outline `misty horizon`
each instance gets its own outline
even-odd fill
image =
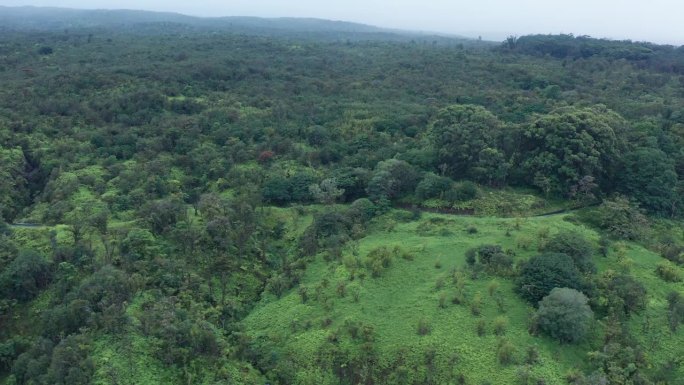
[[[177,13],[197,17],[217,17],[246,16],[270,18],[313,18],[360,23],[379,27],[429,33],[458,35],[495,41],[500,41],[511,35],[518,36],[533,34],[570,34],[617,40],[646,41],[663,44],[684,45],[684,24],[678,23],[676,15],[684,14],[684,5],[671,0],[654,0],[647,5],[633,1],[620,2],[610,1],[599,4],[585,0],[576,1],[572,6],[551,4],[537,0],[525,0],[516,4],[495,0],[484,0],[478,4],[451,4],[447,1],[441,0],[421,4],[404,0],[389,3],[385,1],[333,1],[326,4],[321,4],[307,0],[282,4],[274,0],[258,1],[206,1],[190,3],[154,1],[136,2],[127,0],[116,2],[105,0],[85,2],[81,0],[61,1],[12,1],[0,1],[0,6],[27,6],[84,9],[116,10],[120,9]]]

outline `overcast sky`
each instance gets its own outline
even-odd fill
[[[618,39],[647,40],[662,43],[684,45],[684,0],[469,0],[275,0],[201,0],[189,1],[167,0],[33,0],[0,0],[0,5],[13,6],[25,5],[69,7],[73,8],[140,9],[178,12],[191,15],[212,16],[312,17],[360,22],[385,27],[462,34],[500,41],[508,35],[521,35],[531,33],[570,33]]]

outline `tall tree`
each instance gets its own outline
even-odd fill
[[[601,105],[587,108],[571,107],[564,107],[556,110],[549,114],[540,116],[530,124],[523,126],[520,137],[520,143],[517,155],[519,165],[517,177],[526,183],[536,186],[542,190],[558,195],[568,195],[583,177],[590,176],[596,178],[597,183],[604,191],[613,189],[613,176],[623,149],[621,135],[627,122],[616,113]]]
[[[500,139],[504,124],[493,114],[484,107],[475,105],[452,105],[439,111],[435,120],[431,125],[429,134],[431,142],[437,153],[439,166],[446,171],[446,174],[456,179],[470,178],[489,183],[504,181],[506,173],[506,160],[501,152]]]
[[[664,215],[675,214],[680,198],[676,192],[678,179],[673,161],[663,152],[657,149],[649,148],[642,148],[629,153],[625,157],[622,169],[619,175],[619,188],[626,194],[634,198],[639,202],[641,207],[653,213]]]

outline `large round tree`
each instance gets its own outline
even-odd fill
[[[611,177],[623,150],[619,135],[626,123],[622,117],[603,106],[595,106],[590,108],[564,107],[556,110],[549,114],[541,116],[523,128],[520,136],[518,177],[528,184],[532,184],[548,194],[568,195],[584,176],[592,176],[604,190],[613,188]]]
[[[507,171],[507,166],[505,157],[499,145],[503,124],[498,118],[484,107],[475,105],[453,105],[440,110],[430,129],[430,138],[435,149],[440,167],[450,176],[456,179],[467,178],[490,184],[497,184],[504,181]]]
[[[559,253],[546,253],[533,257],[524,264],[517,282],[516,290],[519,295],[531,303],[535,304],[551,292],[552,289],[559,287],[568,287],[581,290],[585,289],[586,284],[584,278],[571,257],[565,254]]]
[[[562,342],[572,343],[580,340],[586,336],[593,318],[593,313],[588,304],[588,298],[583,294],[576,290],[568,288],[554,288],[549,295],[544,298],[539,304],[539,308],[536,314],[536,324],[539,329],[546,334]]]

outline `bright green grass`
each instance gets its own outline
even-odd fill
[[[508,325],[505,335],[517,348],[518,361],[522,362],[525,350],[533,344],[539,347],[541,362],[533,367],[533,372],[551,384],[565,384],[564,375],[572,368],[584,369],[587,353],[600,347],[601,323],[597,322],[589,341],[575,345],[561,345],[548,338],[531,336],[528,332],[528,320],[533,309],[514,294],[512,280],[487,276],[472,280],[466,270],[462,275],[465,304],[453,305],[450,301],[457,289],[448,275],[453,268],[462,269],[465,264],[464,254],[467,249],[484,243],[494,243],[516,251],[518,259],[527,258],[536,252],[539,232],[547,228],[552,235],[560,230],[577,230],[595,241],[599,236],[589,229],[564,221],[562,215],[521,219],[480,218],[425,214],[420,221],[397,224],[391,232],[376,230],[358,243],[358,254],[362,259],[372,250],[380,246],[398,246],[416,256],[412,261],[396,258],[380,277],[349,280],[349,271],[338,262],[327,263],[319,259],[309,266],[302,284],[312,297],[315,287],[325,279],[330,282],[322,295],[334,303],[327,309],[314,298],[303,304],[296,288],[279,299],[266,297],[244,322],[249,335],[256,340],[269,341],[280,357],[290,357],[300,369],[299,384],[332,382],[317,368],[314,360],[319,350],[328,344],[328,335],[339,329],[340,346],[354,348],[344,330],[344,323],[349,320],[372,326],[375,333],[375,346],[380,358],[379,365],[386,367],[403,355],[407,367],[425,368],[425,352],[429,349],[436,351],[434,370],[430,375],[440,383],[453,382],[455,373],[463,373],[470,383],[478,384],[486,380],[494,384],[515,384],[518,365],[501,366],[495,354],[500,337],[493,335],[493,320],[498,316],[507,317]],[[658,365],[671,357],[683,354],[684,334],[671,335],[665,323],[665,294],[671,290],[682,289],[681,285],[667,284],[656,277],[653,271],[660,257],[638,246],[629,244],[628,257],[632,259],[631,273],[645,284],[650,294],[647,310],[630,320],[630,326],[649,351],[649,359]],[[487,287],[494,278],[500,283],[498,289],[504,300],[505,312],[501,312]],[[349,293],[343,299],[337,295],[336,288],[340,282],[347,282],[347,291],[360,290],[358,304]],[[611,257],[603,259],[596,257],[599,270],[618,269],[620,265]],[[482,315],[478,317],[472,315],[468,304],[477,296],[482,298]],[[421,235],[418,230],[431,220],[446,221],[434,227],[429,236]],[[423,337],[417,334],[417,325],[422,318],[431,325],[431,332]],[[486,320],[486,336],[477,336],[476,325],[480,319]],[[447,293],[447,307],[441,309],[438,305],[441,293]],[[528,251],[517,248],[521,239],[531,243]],[[643,325],[648,316],[653,327],[644,332]],[[444,277],[444,287],[438,290],[435,284],[440,277]],[[334,321],[326,329],[321,323],[326,317]],[[472,235],[466,230],[473,225],[478,232]],[[422,368],[410,375],[421,376]],[[436,260],[442,265],[436,269]],[[309,320],[311,327],[304,327]]]

